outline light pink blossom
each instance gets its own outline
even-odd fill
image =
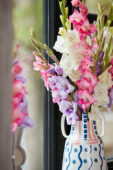
[[[72,6],[77,7],[80,5],[80,0],[73,0],[71,1],[72,5]]]
[[[111,62],[110,62],[113,67],[113,59],[111,59]]]
[[[91,40],[93,45],[92,48],[94,53],[96,54],[100,47],[99,46],[95,40],[93,39]]]
[[[76,83],[79,88],[79,90],[84,90],[89,91],[87,92],[91,94],[93,92],[94,88],[94,86],[93,86],[91,81],[89,81],[85,78],[81,78],[83,79],[76,81]]]
[[[91,47],[90,46],[85,39],[83,39],[73,47],[77,50],[78,48],[82,48],[83,47],[85,49],[90,49]],[[83,51],[84,51],[84,50],[83,49]],[[82,53],[83,53],[83,52],[82,51]]]
[[[81,26],[81,27],[78,28],[78,29],[80,36],[81,39],[87,37],[85,36],[90,36],[92,32],[93,34],[94,30],[93,28],[92,30],[92,26],[89,22],[88,19],[86,19]],[[76,27],[75,28],[76,30]]]
[[[41,60],[43,59],[41,59],[37,56],[35,56],[36,61],[34,63],[33,61],[34,70],[42,71],[40,70],[46,70],[46,68],[44,62]]]
[[[88,81],[92,83],[92,86],[95,86],[96,85],[98,81],[97,76],[93,75],[93,73],[89,70],[86,70],[82,71],[82,76],[83,74],[82,78],[86,78]]]
[[[92,57],[93,54],[91,50],[90,49],[86,49],[83,51],[83,55],[90,57]]]
[[[86,70],[84,69],[90,70],[90,67],[94,66],[94,64],[93,60],[92,60],[88,57],[84,57],[82,61],[81,60],[81,64],[79,68],[79,72],[80,71]]]
[[[49,89],[49,81],[48,80],[50,76],[51,75],[47,73],[46,70],[43,70],[39,73],[41,74],[45,84],[45,86],[47,89],[48,91]]]
[[[22,71],[22,67],[17,63],[15,64],[14,65],[12,69],[12,73],[13,75],[18,74],[20,74]]]
[[[88,10],[85,4],[84,3],[80,3],[80,8],[79,6],[80,12],[81,13],[83,14],[81,15],[87,16],[88,12]]]
[[[111,73],[111,77],[113,81],[113,65],[109,70],[109,72]]]
[[[77,94],[79,98],[78,104],[80,104],[81,105],[83,110],[85,110],[92,104],[97,102],[97,100],[95,100],[95,98],[90,94],[86,91],[82,90],[79,90],[77,93]]]
[[[22,81],[18,80],[15,80],[13,83],[12,90],[12,94],[15,95],[19,93],[21,93],[23,95],[27,94],[27,92],[24,86],[23,85]]]
[[[74,27],[76,26],[80,26],[84,23],[85,17],[75,9],[74,8],[74,12],[69,18],[71,23],[73,23]]]

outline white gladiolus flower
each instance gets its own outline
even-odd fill
[[[94,104],[91,106],[91,110],[89,115],[89,119],[92,120],[98,120],[101,118],[99,117],[103,115],[104,112],[105,114],[107,111],[107,106],[105,107],[101,106],[100,108],[98,105]]]
[[[100,106],[105,105],[107,105],[109,103],[108,90],[108,88],[104,85],[106,84],[103,84],[99,82],[98,82],[94,90],[94,96],[96,100],[98,100],[97,104]]]
[[[67,32],[66,31],[62,26],[60,29],[59,27],[59,34],[64,37],[65,36]]]
[[[77,70],[79,66],[81,61],[81,58],[82,54],[81,56],[77,58],[76,52],[75,55],[72,56],[70,53],[64,53],[62,56],[60,63],[60,67],[63,69],[64,75],[62,76],[66,77],[69,76],[73,82],[74,81],[75,81],[79,79],[80,77],[80,72]],[[74,50],[75,52],[75,49]]]
[[[58,52],[63,53],[67,51],[66,46],[65,40],[64,37],[60,36],[57,36],[57,40],[53,48],[54,49]]]
[[[111,75],[108,71],[107,69],[105,72],[101,74],[98,78],[99,78],[99,81],[96,86],[94,90],[94,95],[95,99],[96,99],[99,101],[94,105],[97,106],[95,105],[100,106],[107,106],[109,102],[108,89],[112,87],[112,82]]]
[[[61,35],[57,36],[57,40],[53,48],[58,52],[63,53],[64,53],[69,50],[67,49],[71,46],[73,46],[80,42],[79,36],[77,32],[74,30],[68,30],[65,34],[64,32],[64,36],[59,36]],[[62,31],[62,29],[59,30]]]
[[[77,47],[79,48],[75,48],[75,44],[76,46],[80,41],[79,36],[77,32],[78,31],[72,30],[68,30],[67,33],[64,33],[64,36],[59,36],[58,35],[57,40],[54,47],[55,50],[61,53],[63,53],[62,57],[60,61],[60,66],[63,70],[64,74],[64,78],[65,77],[69,76],[72,81],[75,81],[79,79],[80,78],[80,74],[78,70],[77,70],[80,65],[81,61],[83,57],[83,56],[82,52],[83,54],[84,47],[82,46]],[[61,30],[60,28],[60,32],[63,32],[62,28]]]
[[[111,76],[111,73],[108,72],[108,68],[106,71],[101,74],[98,78],[99,78],[99,82],[100,82],[105,85],[107,89],[111,88],[113,84]]]

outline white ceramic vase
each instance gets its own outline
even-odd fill
[[[68,137],[65,133],[64,126],[65,116],[62,117],[61,125],[62,133],[67,139],[66,140],[64,150],[63,161],[62,166],[62,170],[107,170],[107,165],[105,156],[104,151],[104,146],[101,138],[99,137],[96,126],[96,121],[88,121],[87,119],[87,115],[85,114],[83,114],[82,119],[82,121],[78,121],[73,125],[72,125],[70,134]],[[101,136],[105,135],[104,134],[104,121],[102,118],[102,132]]]

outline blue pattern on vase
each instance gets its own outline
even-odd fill
[[[76,164],[76,160],[73,160],[72,163],[75,164]]]
[[[101,163],[100,170],[102,170],[103,162],[103,160],[101,154],[101,145],[99,143],[99,156],[101,160]]]
[[[68,170],[69,166],[70,166],[71,160],[70,156],[72,151],[72,147],[71,145],[71,149],[68,156],[69,159],[69,163],[66,169],[67,170]]]
[[[92,149],[92,145],[90,145],[90,156],[91,164],[88,170],[91,170],[93,163],[92,156],[91,158]]]
[[[97,151],[97,147],[94,147],[94,151]]]
[[[97,163],[98,161],[97,157],[96,159],[95,157],[94,162]]]
[[[80,155],[82,151],[82,146],[80,144],[80,152],[78,154],[78,158],[80,162],[80,167],[79,165],[78,170],[80,170],[80,169],[82,166],[82,160],[80,156]]]
[[[77,152],[79,150],[76,148],[75,147],[74,152]]]

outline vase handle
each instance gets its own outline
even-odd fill
[[[100,137],[103,137],[105,134],[105,120],[103,116],[101,115],[98,116],[101,118],[102,122],[102,129]]]
[[[64,125],[66,116],[64,115],[62,115],[61,122],[61,129],[62,135],[66,138],[70,137],[67,135],[66,134]]]

